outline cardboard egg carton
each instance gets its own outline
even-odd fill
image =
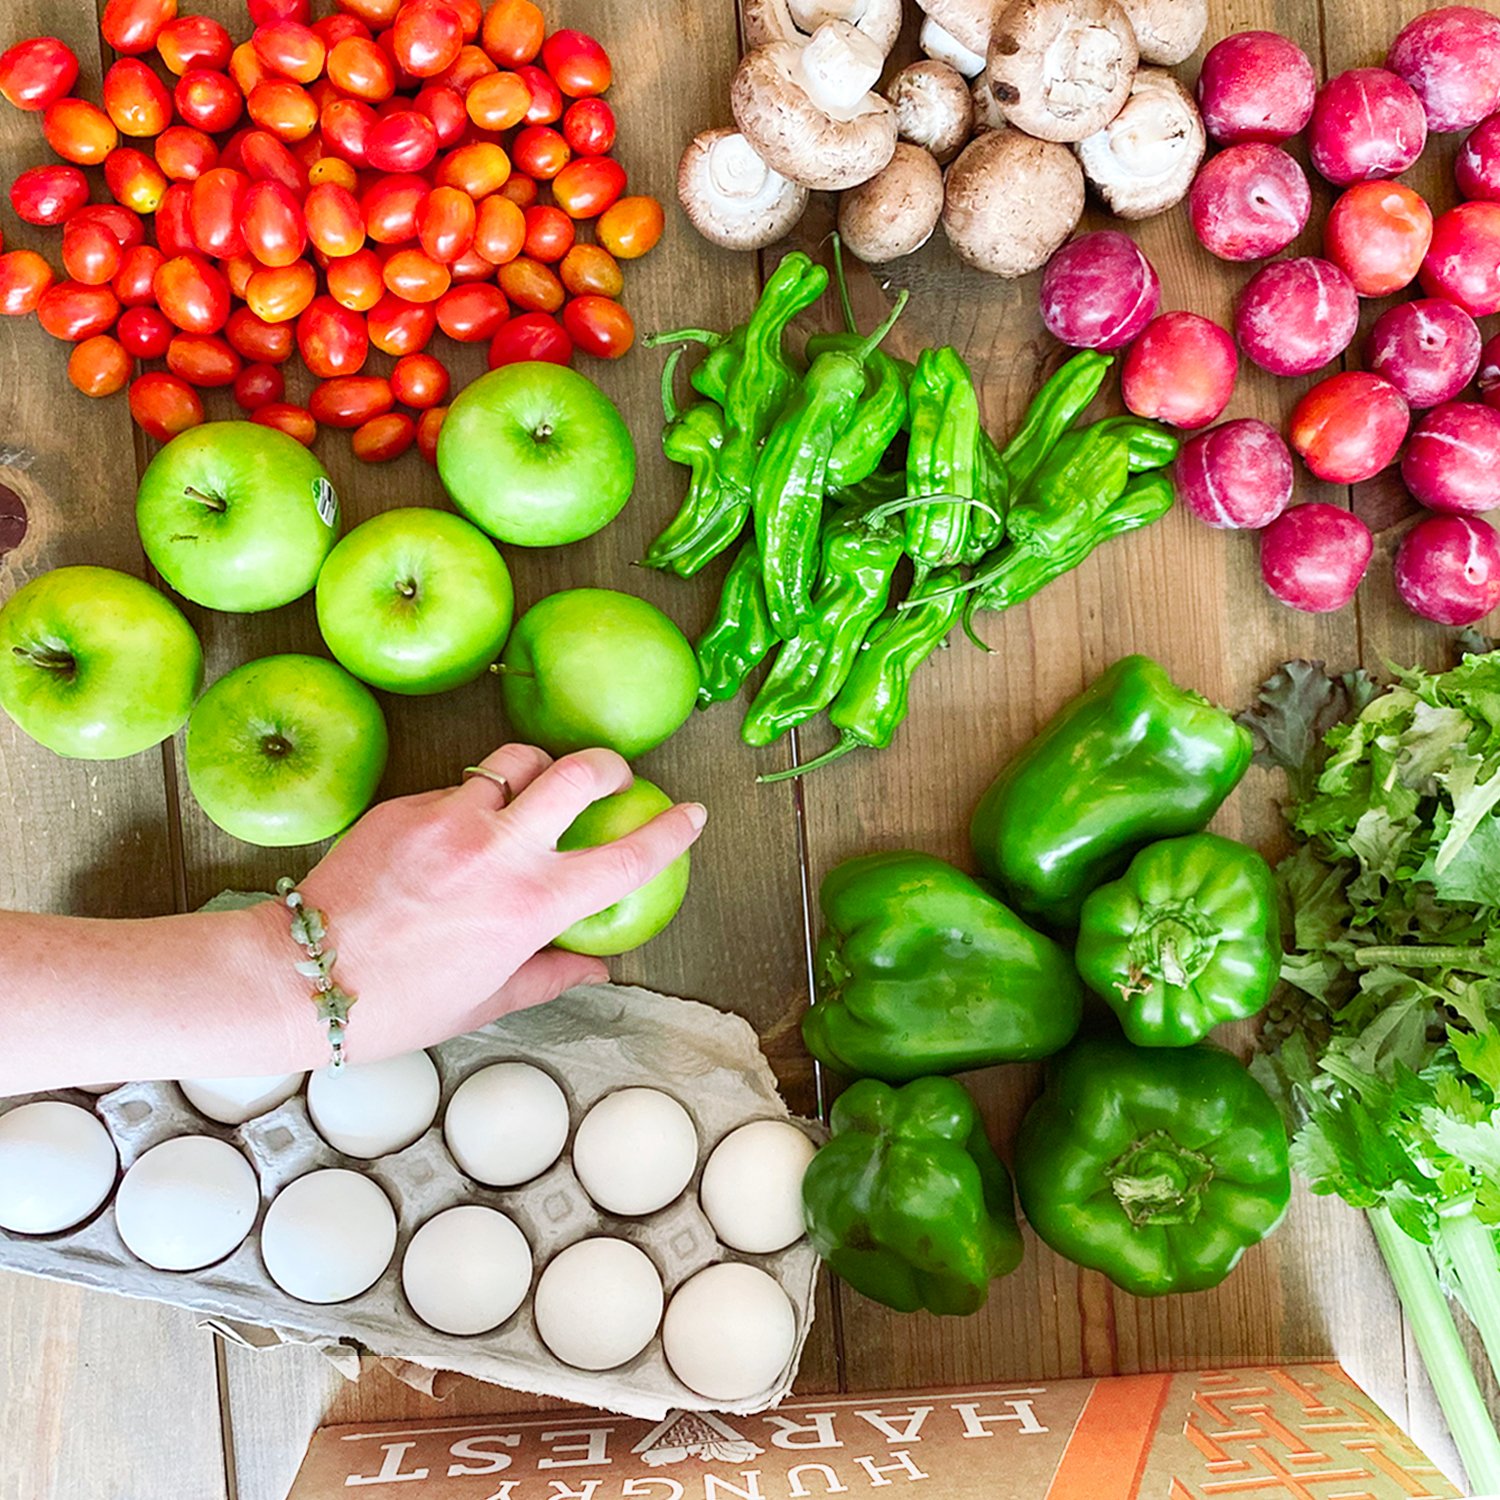
[[[303,1094],[235,1129],[198,1115],[173,1082],[128,1083],[97,1097],[78,1090],[0,1099],[0,1113],[35,1098],[62,1098],[95,1111],[114,1139],[123,1169],[166,1138],[193,1133],[215,1136],[242,1148],[260,1178],[261,1204],[254,1229],[233,1254],[205,1270],[183,1273],[158,1271],[133,1257],[117,1233],[112,1199],[83,1226],[54,1236],[30,1237],[0,1231],[0,1267],[190,1308],[218,1326],[257,1325],[287,1342],[356,1348],[430,1370],[453,1371],[509,1387],[657,1420],[672,1409],[751,1413],[776,1405],[789,1391],[813,1318],[817,1257],[805,1238],[775,1256],[743,1256],[719,1243],[697,1200],[700,1172],[713,1147],[735,1127],[756,1119],[791,1119],[750,1025],[737,1016],[633,987],[583,986],[550,1003],[429,1049],[442,1083],[435,1125],[407,1149],[370,1162],[346,1157],[325,1143],[312,1126]],[[796,1311],[796,1343],[788,1365],[768,1389],[740,1402],[709,1401],[674,1378],[657,1339],[635,1360],[605,1373],[580,1371],[555,1360],[537,1334],[529,1298],[498,1330],[466,1338],[439,1333],[420,1321],[406,1303],[399,1278],[402,1259],[413,1232],[434,1214],[461,1203],[484,1204],[510,1216],[526,1236],[533,1253],[533,1281],[556,1253],[580,1239],[609,1234],[636,1244],[657,1265],[668,1299],[679,1285],[711,1263],[737,1258],[764,1269],[782,1285]],[[461,1081],[484,1065],[512,1059],[531,1063],[550,1073],[568,1097],[573,1131],[595,1101],[621,1088],[639,1084],[667,1091],[687,1109],[697,1129],[700,1151],[693,1179],[679,1199],[655,1214],[632,1220],[606,1214],[592,1203],[573,1171],[568,1152],[538,1179],[513,1189],[488,1188],[463,1175],[446,1148],[441,1127],[448,1102]],[[316,1168],[350,1167],[375,1180],[389,1196],[398,1218],[397,1252],[380,1280],[362,1295],[337,1305],[311,1305],[290,1297],[271,1281],[260,1258],[259,1233],[267,1205],[287,1183]],[[818,1139],[817,1125],[794,1121]]]

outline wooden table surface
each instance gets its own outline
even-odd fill
[[[1184,683],[1236,705],[1284,658],[1301,655],[1340,664],[1446,660],[1450,634],[1412,620],[1394,597],[1389,562],[1409,507],[1393,480],[1340,491],[1303,477],[1299,496],[1354,506],[1377,530],[1377,558],[1354,606],[1330,618],[1291,613],[1262,592],[1252,539],[1210,531],[1185,513],[1109,547],[1025,608],[986,621],[995,656],[956,644],[918,677],[911,717],[892,751],[853,758],[802,786],[756,787],[753,774],[787,755],[743,748],[732,707],[698,717],[641,767],[676,796],[703,799],[712,811],[683,913],[664,936],[616,966],[617,976],[738,1010],[758,1025],[796,1106],[811,1104],[811,1075],[795,1036],[807,995],[807,892],[834,861],[873,848],[914,847],[964,860],[968,812],[1003,758],[1100,670],[1126,651],[1153,653]],[[184,1312],[19,1278],[0,1276],[0,1500],[281,1500],[317,1421],[515,1410],[518,1397],[461,1381],[439,1405],[372,1367],[353,1385],[305,1348],[256,1353],[222,1345]],[[1285,1228],[1213,1293],[1137,1301],[1029,1241],[1026,1260],[972,1320],[901,1318],[849,1294],[826,1293],[802,1375],[806,1389],[868,1389],[1336,1357],[1443,1462],[1451,1457],[1397,1304],[1361,1216],[1299,1190]],[[0,721],[0,905],[122,917],[189,909],[225,887],[260,888],[317,853],[255,851],[218,832],[186,796],[178,745],[112,765],[61,761]],[[64,351],[31,320],[7,320],[0,333],[0,475],[28,504],[30,533],[0,564],[0,597],[55,565],[90,562],[143,572],[131,507],[137,474],[154,449],[132,428],[123,399],[91,403],[66,382]],[[597,32],[615,57],[622,157],[637,188],[671,200],[678,151],[698,128],[727,121],[727,86],[738,54],[734,0],[550,0],[551,20]],[[1060,356],[1037,320],[1035,278],[1007,284],[963,268],[940,242],[874,280],[861,271],[855,297],[870,322],[896,286],[911,288],[911,307],[889,343],[897,353],[951,340],[975,366],[992,430],[1004,431]],[[587,366],[626,412],[642,454],[635,500],[605,533],[566,551],[509,553],[521,606],[561,586],[596,583],[644,593],[693,633],[712,610],[713,584],[686,585],[630,566],[679,501],[683,480],[657,454],[659,355],[640,350],[615,367]],[[735,321],[750,309],[765,263],[706,246],[670,204],[666,239],[652,256],[627,268],[628,300],[639,327]],[[1292,36],[1328,74],[1377,61],[1418,0],[1218,0],[1209,35],[1261,26]],[[392,702],[389,795],[445,784],[506,736],[491,682],[439,698]],[[1225,318],[1245,272],[1211,260],[1175,212],[1139,230],[1163,280],[1166,305]],[[328,432],[318,442],[354,523],[394,504],[444,504],[437,476],[413,453],[382,469],[354,464],[345,435]],[[321,649],[309,601],[254,618],[188,612],[203,633],[211,677],[268,652]],[[95,98],[102,64],[94,0],[5,0],[0,43],[51,30],[74,45]],[[1255,771],[1220,820],[1225,831],[1276,850],[1278,785]],[[1029,1069],[987,1072],[977,1083],[996,1137],[1007,1144],[1036,1082]],[[1247,370],[1229,414],[1281,419],[1309,381],[1279,382]],[[6,179],[46,154],[35,115],[0,114],[0,165]],[[1410,178],[1442,207],[1451,202],[1452,137],[1439,141]],[[57,252],[57,236],[5,217],[6,242]],[[211,10],[244,35],[242,0],[214,0],[185,9]],[[812,249],[830,226],[826,201],[810,213],[801,235]],[[482,367],[473,348],[456,365],[471,376]]]

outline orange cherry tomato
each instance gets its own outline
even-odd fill
[[[174,334],[172,326],[157,308],[144,306],[129,307],[122,315],[116,329],[116,336],[129,354],[137,359],[155,359],[163,356]]]
[[[447,336],[460,343],[482,342],[492,339],[509,316],[510,308],[504,293],[492,283],[476,281],[452,287],[436,303],[437,324]]]
[[[163,196],[153,221],[157,244],[164,258],[197,252],[197,246],[191,231],[192,182],[172,182]]]
[[[379,376],[350,375],[330,379],[314,388],[309,403],[310,412],[319,423],[335,427],[354,428],[392,409],[394,398],[389,381]]]
[[[423,250],[433,261],[447,265],[459,258],[472,244],[477,223],[476,207],[469,195],[458,188],[439,186],[428,195],[418,212],[417,221],[418,237]]]
[[[451,274],[445,265],[435,260],[419,248],[399,249],[387,259],[383,268],[384,283],[391,293],[407,302],[433,303],[446,292],[451,284]]]
[[[483,0],[445,0],[445,3],[458,13],[465,42],[472,42],[479,34],[482,25],[484,10]]]
[[[621,197],[605,210],[599,219],[595,230],[599,243],[619,260],[635,259],[649,252],[660,240],[664,227],[664,213],[660,201],[648,196]]]
[[[576,243],[570,248],[558,268],[560,278],[567,292],[573,296],[593,295],[618,298],[623,288],[623,276],[618,263],[610,253],[597,244]]]
[[[244,367],[233,382],[233,394],[236,404],[248,414],[282,400],[285,393],[285,381],[283,373],[275,364],[255,363]]]
[[[229,283],[232,294],[237,299],[243,301],[250,279],[260,267],[260,263],[246,251],[219,261],[220,267]]]
[[[574,222],[556,206],[537,204],[524,211],[526,231],[523,253],[538,261],[550,264],[560,261],[572,246],[575,238]]]
[[[13,209],[22,220],[33,225],[48,226],[60,224],[89,201],[89,182],[77,166],[47,164],[26,169],[19,174],[11,185],[10,198]]]
[[[311,95],[299,84],[276,78],[267,78],[253,87],[246,101],[246,109],[255,123],[284,142],[296,142],[308,137],[318,125],[319,109]]]
[[[555,178],[570,160],[571,151],[561,133],[547,125],[532,125],[519,130],[512,142],[512,151],[516,168],[534,178],[545,181]]]
[[[257,55],[264,67],[273,74],[300,84],[310,83],[322,76],[326,54],[325,42],[312,28],[292,20],[282,20],[258,26],[251,39]]]
[[[191,385],[174,375],[163,372],[150,372],[136,378],[129,387],[128,402],[132,418],[151,437],[160,442],[166,442],[183,431],[202,423],[205,415],[201,398]]]
[[[524,210],[538,202],[540,194],[539,184],[534,179],[523,174],[513,174],[499,190],[499,195],[509,200]]]
[[[364,367],[369,351],[369,340],[365,320],[360,314],[341,305],[329,295],[315,297],[298,319],[296,329],[298,350],[307,368],[318,380],[356,374]]]
[[[245,97],[234,78],[223,73],[204,69],[191,69],[178,80],[173,93],[174,104],[181,121],[213,135],[231,129],[241,117]]]
[[[171,73],[178,76],[194,68],[222,71],[230,66],[234,47],[229,32],[218,21],[206,16],[178,16],[165,25],[157,36],[156,49],[164,64]]]
[[[327,268],[326,276],[329,293],[340,305],[355,311],[364,312],[374,308],[385,295],[381,259],[372,249],[361,249],[351,255],[333,260]]]
[[[418,214],[432,187],[425,178],[411,173],[379,178],[361,197],[360,206],[369,238],[379,244],[400,244],[416,238]]]
[[[418,352],[425,348],[436,328],[436,313],[433,304],[408,302],[387,292],[370,311],[367,318],[368,332],[371,343],[382,352],[398,357]]]
[[[257,84],[273,76],[261,61],[252,42],[246,41],[233,48],[226,70],[243,95],[247,96]]]
[[[306,408],[282,402],[273,402],[259,407],[251,412],[250,420],[286,433],[304,446],[311,447],[316,438],[318,428],[316,420]]]
[[[445,400],[450,389],[451,379],[448,370],[434,357],[423,352],[403,356],[396,361],[389,378],[394,397],[401,404],[419,410],[436,406]]]
[[[250,183],[242,172],[227,167],[216,167],[205,173],[194,182],[191,189],[190,227],[195,245],[202,253],[220,258],[232,257],[243,253],[246,247],[243,231],[243,204]]]
[[[180,125],[170,125],[155,139],[153,151],[157,164],[170,181],[193,181],[217,164],[219,154],[217,145],[209,135],[193,127]]]
[[[153,290],[159,307],[172,323],[182,331],[198,333],[215,333],[224,326],[229,316],[231,300],[230,286],[224,275],[200,254],[184,254],[164,260],[154,276]]]
[[[77,57],[65,43],[54,37],[35,37],[17,43],[0,55],[0,95],[16,108],[27,111],[40,111],[56,100],[66,96],[78,78],[79,66]]]
[[[526,83],[531,93],[531,102],[524,121],[529,125],[548,125],[558,120],[562,114],[564,103],[563,96],[554,79],[542,68],[530,65],[523,65],[516,70]]]
[[[408,450],[416,440],[416,423],[412,417],[403,412],[388,412],[371,418],[358,426],[352,434],[351,443],[355,457],[365,463],[377,463],[392,461]]]
[[[509,130],[522,122],[530,105],[531,93],[525,81],[516,72],[498,71],[479,79],[470,88],[465,100],[468,117],[480,129],[495,131]]]
[[[178,333],[171,340],[166,352],[166,362],[171,372],[195,387],[218,387],[232,384],[242,367],[241,356],[222,338],[217,336]]]
[[[287,266],[260,268],[250,277],[245,290],[245,303],[258,317],[268,322],[287,322],[297,317],[312,301],[317,289],[317,273],[309,263],[299,260]]]
[[[605,93],[613,79],[610,58],[602,45],[592,36],[577,30],[561,29],[548,36],[541,47],[542,62],[563,93],[572,97],[584,97]]]
[[[76,216],[64,226],[62,241],[62,260],[65,273],[71,279],[85,285],[101,285],[114,279],[122,264],[124,253],[119,241],[105,225],[95,220],[85,220],[79,223]]]
[[[618,359],[626,353],[634,343],[635,331],[632,316],[619,302],[599,295],[586,295],[569,300],[562,313],[562,325],[578,349],[603,359]]]
[[[295,330],[290,323],[269,323],[258,317],[247,307],[239,307],[232,313],[225,326],[224,335],[231,347],[246,360],[258,364],[279,364],[289,358],[295,348]]]
[[[22,249],[0,254],[0,314],[11,316],[26,315],[36,311],[42,296],[54,282],[55,275],[47,261],[38,252]]]
[[[544,13],[532,0],[494,0],[485,14],[481,31],[481,40],[485,51],[502,67],[513,67],[531,62],[541,51],[546,30]]]
[[[109,330],[115,325],[121,310],[119,301],[109,286],[86,286],[75,281],[65,280],[53,284],[42,293],[37,306],[38,321],[46,332],[59,340],[77,342]]]
[[[394,94],[396,85],[396,70],[390,58],[373,40],[363,37],[351,37],[336,43],[327,56],[327,73],[329,80],[346,96],[372,104],[382,103]]]
[[[101,36],[115,51],[124,54],[140,54],[151,50],[156,44],[161,31],[177,14],[177,0],[107,0],[99,24]]]
[[[308,243],[302,208],[292,191],[279,181],[262,180],[249,183],[240,205],[241,224],[246,249],[265,267],[285,267],[300,259]]]
[[[114,63],[105,74],[102,86],[102,96],[108,117],[120,134],[132,137],[157,137],[173,119],[172,94],[147,64],[135,58],[123,58]]]
[[[496,275],[500,288],[511,301],[523,310],[555,313],[561,308],[565,299],[565,292],[562,283],[550,268],[531,258],[523,255],[500,267]]]
[[[356,17],[372,29],[391,26],[402,0],[337,0],[338,9]]]
[[[612,150],[616,140],[617,128],[615,117],[610,105],[598,98],[581,98],[570,104],[564,113],[560,127],[566,141],[577,156],[602,156]]]
[[[566,214],[575,219],[591,219],[600,215],[619,199],[625,188],[627,179],[625,170],[615,158],[606,156],[576,158],[568,162],[553,180],[553,196],[556,203]]]
[[[308,170],[308,179],[310,187],[325,185],[339,186],[353,194],[358,185],[358,175],[352,164],[336,156],[325,156],[319,158]]]
[[[308,171],[283,142],[264,130],[251,130],[243,134],[240,141],[240,156],[243,170],[252,181],[268,180],[277,182],[289,190],[298,201],[305,197],[309,186]]]
[[[154,277],[165,258],[159,247],[141,244],[129,248],[123,252],[121,263],[112,282],[112,287],[123,306],[129,309],[154,306]]]
[[[421,457],[430,464],[436,464],[436,452],[438,439],[449,408],[445,406],[438,406],[422,411],[417,421],[416,443]]]
[[[497,71],[497,64],[478,45],[466,44],[460,51],[454,62],[433,80],[452,89],[462,97],[479,80]]]
[[[157,210],[170,184],[153,159],[131,147],[116,147],[104,161],[104,174],[107,187],[117,202],[142,215],[152,214]]]
[[[379,121],[373,106],[355,99],[336,99],[324,106],[320,115],[321,133],[327,152],[356,166],[362,166],[366,162],[369,135]]]
[[[67,371],[70,382],[86,396],[97,398],[112,395],[123,389],[130,379],[132,368],[131,357],[117,339],[101,333],[76,344],[69,357]]]
[[[104,110],[85,100],[68,97],[49,105],[43,115],[43,131],[48,144],[58,156],[80,165],[96,165],[102,163],[118,143],[118,128]]]
[[[488,364],[491,369],[507,364],[535,360],[567,365],[571,363],[573,352],[572,340],[555,318],[543,312],[526,312],[510,319],[494,336],[488,354]]]
[[[366,239],[365,226],[359,202],[347,188],[331,182],[324,182],[310,189],[302,210],[308,238],[319,252],[332,259],[347,258],[363,247]]]
[[[485,199],[478,206],[473,248],[494,266],[503,265],[521,253],[526,234],[526,220],[524,211],[508,198],[499,193]]]
[[[510,175],[511,165],[506,152],[497,143],[481,141],[458,147],[438,161],[435,176],[438,185],[459,188],[478,202],[502,187]]]
[[[438,147],[444,149],[455,145],[465,133],[469,123],[464,97],[457,89],[447,85],[434,83],[423,88],[412,101],[412,108],[431,122]]]
[[[442,0],[406,0],[397,13],[392,30],[392,47],[398,64],[414,78],[427,78],[443,72],[455,61],[465,41],[462,17],[456,9]]]

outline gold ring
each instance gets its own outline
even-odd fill
[[[465,783],[474,777],[481,777],[497,785],[502,793],[501,809],[508,805],[511,795],[510,784],[504,776],[484,766],[470,766],[463,769],[462,779]]]

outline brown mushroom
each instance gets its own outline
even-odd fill
[[[734,250],[757,250],[783,237],[801,218],[807,206],[808,191],[766,166],[741,134],[727,127],[701,132],[689,145],[679,161],[678,194],[687,217],[700,234],[715,244]]]
[[[988,48],[988,77],[1007,122],[1042,140],[1071,143],[1089,137],[1109,123],[1125,103],[1138,63],[1138,49],[1132,25],[1116,0],[1011,0],[999,17]]]
[[[731,84],[730,101],[737,127],[763,162],[789,180],[816,190],[844,190],[868,180],[889,163],[897,141],[897,113],[888,101],[872,92],[885,62],[877,45],[848,22],[834,21],[821,24],[804,47],[780,41],[752,51],[743,58]]]
[[[1123,110],[1101,131],[1074,146],[1086,177],[1104,204],[1118,217],[1132,221],[1157,215],[1176,205],[1188,192],[1207,149],[1204,125],[1193,97],[1172,73],[1156,68],[1141,68]]]
[[[942,224],[956,254],[969,265],[1005,278],[1016,278],[1041,267],[1076,228],[1083,211],[1085,194],[1083,172],[1067,147],[1037,139],[1003,126],[977,136],[948,168]]]
[[[877,265],[913,253],[932,237],[944,207],[944,184],[942,170],[932,154],[918,146],[901,141],[888,165],[877,176],[840,196],[837,224],[844,246],[864,262]]]
[[[918,0],[921,9],[933,25],[944,32],[970,53],[984,57],[998,15],[1006,0]]]
[[[898,72],[887,88],[886,96],[896,108],[899,138],[925,148],[941,164],[955,156],[972,134],[973,106],[968,83],[953,67],[941,62],[929,60],[912,64]]]
[[[1162,66],[1174,66],[1184,61],[1196,51],[1207,29],[1208,17],[1208,0],[1118,0],[1135,30],[1141,61]]]
[[[901,0],[741,0],[742,31],[745,49],[750,50],[779,40],[803,45],[820,25],[829,20],[843,20],[853,25],[879,46],[883,55],[889,55],[900,32],[903,16]]]
[[[923,21],[919,35],[919,44],[924,54],[931,60],[946,63],[968,79],[985,72],[986,60],[984,52],[972,52],[929,17]]]
[[[1001,128],[1006,123],[986,74],[974,80],[971,91],[973,114],[973,132],[976,136],[983,131]]]

